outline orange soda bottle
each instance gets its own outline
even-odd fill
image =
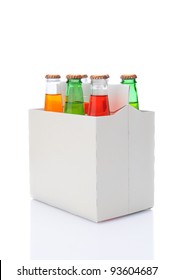
[[[45,101],[44,110],[46,111],[59,112],[63,112],[63,107],[62,96],[60,88],[60,80],[61,76],[59,75],[52,75],[48,74],[45,76],[46,80],[46,86]]]

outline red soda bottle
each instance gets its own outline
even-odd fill
[[[108,82],[107,80],[109,77],[109,75],[92,75],[90,76],[91,80],[91,92],[89,104],[88,113],[89,116],[103,116],[110,115],[109,103],[107,90],[108,86]]]

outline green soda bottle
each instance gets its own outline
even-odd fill
[[[137,82],[136,81],[137,75],[133,74],[124,74],[123,76],[122,74],[120,78],[122,79],[121,83],[124,84],[128,85],[130,86],[129,97],[129,104],[134,107],[134,108],[139,109],[138,96],[136,85]]]
[[[83,115],[85,114],[84,109],[84,100],[83,96],[82,83],[81,79],[86,78],[87,78],[87,75],[68,75],[66,76],[67,80],[66,95],[65,101],[65,105],[64,112],[66,113]]]

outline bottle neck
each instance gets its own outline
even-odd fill
[[[101,96],[109,94],[107,92],[108,84],[107,79],[92,79],[91,82],[91,95],[96,95],[100,96],[101,94]]]
[[[121,81],[122,84],[133,85],[137,83],[136,80],[137,79],[125,79]]]
[[[125,79],[127,80],[122,80],[122,82],[120,83],[124,84],[129,85],[130,89],[129,90],[129,104],[131,104],[133,106],[137,109],[139,108],[138,101],[138,95],[137,91],[136,84],[137,83],[135,79]]]
[[[129,85],[130,89],[130,91],[137,91],[136,86],[136,82],[137,84],[136,79],[125,79],[120,82],[123,84]]]
[[[67,81],[66,94],[67,99],[68,97],[68,102],[73,102],[77,101],[79,102],[83,102],[83,96],[82,83],[81,79],[70,79]]]
[[[47,79],[46,82],[46,94],[59,94],[61,93],[60,86],[60,79]]]
[[[79,79],[69,79],[67,82],[67,86],[73,86],[71,87],[81,86],[82,85],[82,81]]]

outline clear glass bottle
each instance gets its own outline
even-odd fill
[[[45,76],[46,80],[46,88],[45,101],[44,110],[47,111],[59,112],[63,112],[63,106],[62,95],[60,89],[60,80],[61,76],[59,75],[52,75],[48,74]]]
[[[83,94],[82,83],[81,79],[86,78],[87,78],[87,75],[72,75],[70,74],[66,76],[67,80],[66,95],[65,101],[65,105],[64,112],[67,113],[83,115],[85,114],[84,111],[84,99]]]
[[[137,76],[136,74],[124,74],[123,76],[122,74],[120,78],[122,79],[121,83],[124,84],[128,85],[130,86],[129,97],[129,104],[134,107],[134,108],[139,109],[138,95],[137,91],[136,82],[137,84],[136,80]]]
[[[89,101],[90,93],[88,80],[87,78],[83,78],[82,81],[83,94],[84,100],[84,111],[87,116],[88,113]]]
[[[110,115],[109,103],[107,90],[108,86],[108,81],[109,75],[92,75],[90,76],[91,80],[91,92],[89,104],[88,113],[89,116],[103,116]]]

